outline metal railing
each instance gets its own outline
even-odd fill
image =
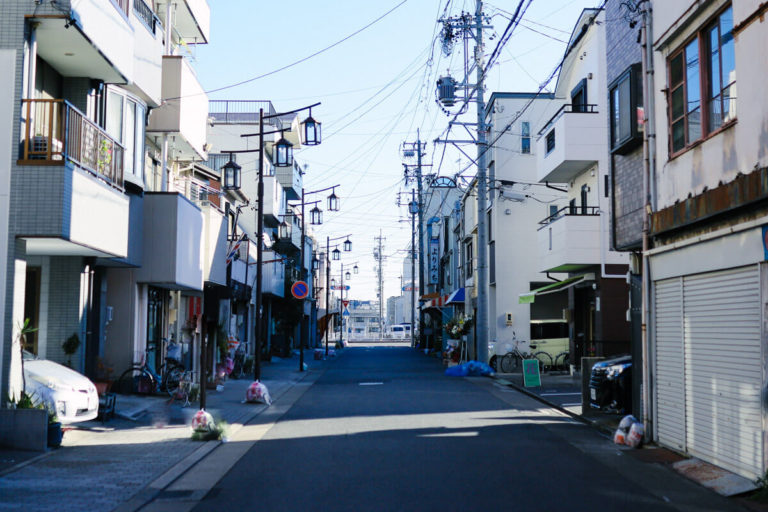
[[[156,34],[158,23],[159,25],[159,20],[149,5],[143,0],[134,0],[133,7],[134,14],[142,21],[153,34]]]
[[[275,115],[276,111],[270,100],[209,100],[209,116],[215,123],[228,124],[257,124],[259,121],[259,113],[260,109],[264,109],[264,115]]]
[[[558,210],[554,213],[539,222],[540,227],[539,229],[561,218],[568,216],[599,216],[600,212],[599,207],[595,206],[589,206],[569,205]]]
[[[22,99],[23,128],[22,157],[20,163],[28,165],[63,165],[64,161],[68,160],[119,187],[123,187],[124,157],[124,147],[112,138],[102,129],[66,100]]]
[[[563,104],[547,122],[541,130],[537,134],[539,138],[547,132],[554,123],[563,115],[567,113],[577,113],[596,114],[598,113],[596,104]]]

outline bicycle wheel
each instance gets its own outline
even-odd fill
[[[518,368],[520,363],[519,359],[514,353],[509,353],[504,355],[501,361],[500,365],[502,373],[512,373]]]
[[[144,368],[140,366],[135,366],[126,370],[115,383],[113,387],[118,394],[152,394],[156,388],[155,380],[149,372]]]
[[[176,365],[169,368],[164,374],[163,390],[173,397],[176,392],[183,377],[184,371],[183,367],[179,365]]]
[[[552,359],[551,355],[543,351],[539,351],[532,355],[533,358],[538,359],[539,363],[539,368],[542,373],[548,371],[552,368]]]
[[[567,370],[570,363],[570,352],[565,351],[558,354],[555,358],[555,367],[560,369]]]

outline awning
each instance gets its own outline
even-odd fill
[[[457,289],[450,295],[444,305],[463,304],[465,299],[465,288],[463,287]]]
[[[444,306],[451,294],[445,294],[447,295],[438,296],[427,302],[421,307],[425,308],[439,308]]]
[[[595,276],[591,273],[568,278],[562,281],[553,283],[537,289],[519,295],[519,304],[528,304],[534,302],[536,296],[560,292],[566,290],[571,287],[576,285],[581,282],[589,280],[594,280]]]

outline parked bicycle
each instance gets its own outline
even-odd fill
[[[194,374],[192,371],[184,370],[177,384],[175,389],[169,389],[168,391],[171,397],[170,402],[178,400],[183,402],[181,407],[186,407],[187,405],[191,405],[190,398],[194,381]]]
[[[235,350],[233,359],[234,363],[234,367],[230,376],[237,379],[241,379],[247,375],[245,370],[248,357],[247,342],[241,342]]]
[[[112,389],[118,394],[152,394],[165,392],[170,395],[178,386],[185,368],[175,359],[166,359],[157,372],[149,361],[154,350],[149,348],[143,355],[141,363],[135,363],[123,372],[114,384]]]
[[[538,360],[539,364],[539,368],[541,372],[549,371],[552,368],[553,362],[551,355],[544,351],[530,352],[524,352],[519,349],[520,340],[513,338],[511,346],[507,345],[507,350],[498,363],[498,369],[503,373],[513,373],[521,370],[523,360],[532,359]],[[534,344],[529,344],[530,350],[535,350],[538,346]]]

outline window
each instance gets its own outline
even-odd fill
[[[571,95],[571,100],[572,112],[587,112],[587,82],[586,78],[581,80],[577,86],[572,90]]]
[[[530,154],[531,152],[530,122],[521,122],[521,134],[522,132],[521,141],[521,154]]]
[[[124,147],[124,170],[126,177],[131,176],[143,182],[145,123],[145,107],[133,98],[128,96],[124,92],[117,89],[110,89],[107,96],[107,101],[105,129],[110,136]]]
[[[611,147],[612,152],[622,154],[636,147],[638,143],[642,141],[643,123],[644,116],[641,77],[641,67],[639,63],[631,66],[618,77],[609,87],[610,113]]]
[[[465,245],[465,277],[468,278],[472,277],[473,273],[473,251],[472,242],[467,242]]]
[[[668,60],[670,153],[676,153],[722,127],[727,122],[735,118],[735,66],[733,42],[733,21],[732,6],[719,14],[711,24],[701,31]],[[702,99],[702,88],[706,96]],[[700,54],[703,48],[704,53],[703,58]]]

